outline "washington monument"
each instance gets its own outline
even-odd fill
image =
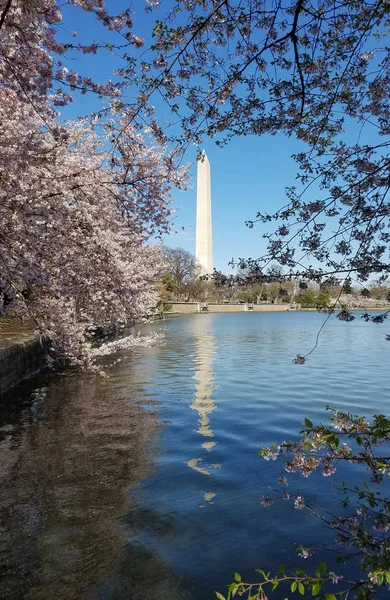
[[[197,200],[196,223],[196,258],[200,271],[200,275],[211,274],[213,271],[212,246],[212,228],[211,205],[210,165],[205,151],[202,151],[197,163]]]

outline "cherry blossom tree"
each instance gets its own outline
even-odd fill
[[[96,54],[100,48],[108,49],[106,45],[79,43],[72,37],[65,43],[58,40],[58,29],[61,23],[63,6],[55,0],[39,0],[35,3],[22,0],[0,0],[0,54],[1,76],[7,87],[15,92],[20,101],[32,106],[43,115],[48,113],[53,106],[63,106],[73,100],[73,93],[77,88],[83,95],[89,92],[108,97],[120,97],[120,83],[107,82],[99,85],[89,76],[80,75],[77,71],[69,69],[61,62],[61,57],[74,51],[86,54]],[[128,31],[132,26],[131,11],[127,10],[117,15],[109,14],[105,8],[104,0],[72,0],[68,3],[76,8],[94,14],[97,20],[111,31],[119,31],[125,26]],[[128,32],[125,37],[121,37],[121,47],[137,46],[137,37]],[[111,45],[110,51],[115,50],[115,45]],[[47,103],[48,96],[51,102]]]
[[[177,166],[178,153],[155,141],[152,129],[136,121],[116,98],[120,96],[120,84],[98,84],[90,78],[68,70],[58,58],[71,50],[94,54],[99,49],[93,45],[59,43],[57,27],[61,20],[61,6],[53,0],[44,0],[32,3],[21,0],[1,0],[0,7],[0,288],[1,312],[19,315],[34,322],[41,333],[49,339],[53,354],[82,366],[90,366],[98,355],[141,342],[133,336],[98,348],[91,345],[95,329],[110,329],[133,324],[144,316],[156,302],[155,287],[163,265],[162,251],[150,239],[169,231],[172,212],[171,187],[184,187],[186,180],[186,168]],[[76,89],[84,93],[90,92],[109,98],[101,116],[72,122],[61,122],[58,108],[70,102]],[[102,0],[76,0],[70,4],[92,13],[111,31],[132,27],[129,10],[115,16],[107,14]],[[123,46],[140,46],[140,40],[128,33]]]
[[[15,91],[0,89],[0,171],[1,175],[0,202],[0,281],[3,311],[16,313],[35,321],[41,332],[51,340],[53,351],[81,365],[91,354],[89,335],[94,327],[108,327],[132,324],[146,314],[156,299],[154,290],[157,277],[161,274],[162,260],[159,248],[146,243],[152,234],[167,230],[172,209],[167,199],[171,184],[182,185],[186,174],[173,168],[172,157],[161,149],[150,146],[142,136],[129,128],[121,140],[122,155],[113,157],[93,128],[86,123],[70,123],[49,131],[43,130],[38,116],[23,103],[19,103]],[[113,132],[108,124],[108,136]]]

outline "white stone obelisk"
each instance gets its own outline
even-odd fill
[[[197,163],[197,200],[196,223],[196,258],[200,271],[200,275],[212,274],[213,270],[212,247],[212,227],[211,204],[210,164],[204,150],[202,152]]]

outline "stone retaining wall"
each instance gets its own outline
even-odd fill
[[[174,318],[180,316],[181,313],[180,313],[176,311],[171,311],[162,313],[158,312],[154,313],[148,315],[148,320],[152,322],[164,320]]]
[[[241,304],[209,303],[207,307],[208,308],[207,313],[228,313],[245,312],[245,305]],[[172,306],[172,310],[181,314],[188,314],[197,313],[198,303],[194,302],[168,302]],[[285,311],[289,309],[289,304],[253,304],[253,312],[268,312]]]

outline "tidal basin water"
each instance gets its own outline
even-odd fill
[[[261,506],[262,497],[282,472],[283,463],[263,461],[258,455],[259,446],[296,437],[305,416],[315,422],[327,420],[324,411],[326,403],[364,415],[389,412],[389,374],[390,343],[384,339],[390,327],[365,323],[358,317],[351,323],[342,323],[332,316],[321,335],[318,347],[305,365],[294,365],[291,359],[310,350],[325,316],[319,313],[196,314],[165,323],[165,345],[128,352],[120,363],[107,371],[108,378],[87,374],[40,376],[16,389],[0,402],[0,598],[13,600],[124,599],[213,600],[215,589],[224,592],[236,570],[247,580],[256,580],[255,568],[274,569],[281,563],[287,566],[309,566],[294,554],[298,545],[319,547],[333,542],[334,534],[309,515],[280,500],[267,509]],[[333,508],[337,505],[337,493],[330,480],[319,476],[295,479],[295,489],[308,499]],[[143,332],[161,329],[160,323],[143,327]],[[360,470],[351,474],[358,482]]]

